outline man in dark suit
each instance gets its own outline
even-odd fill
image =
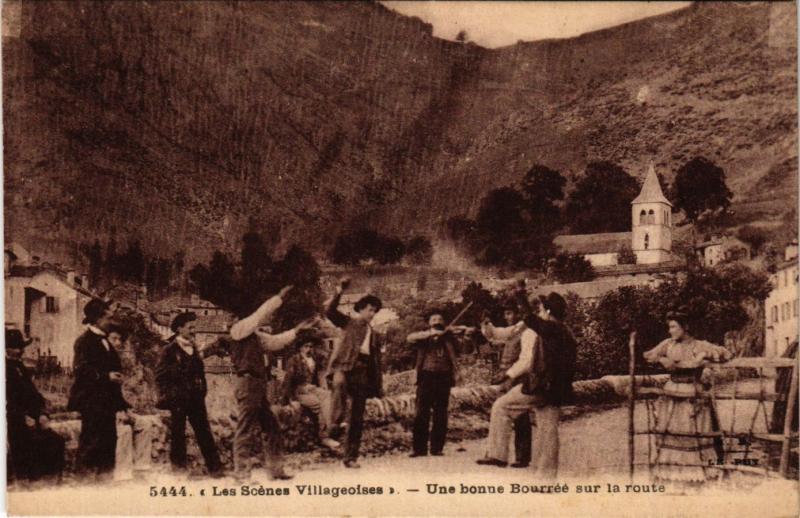
[[[74,382],[69,396],[68,410],[81,412],[81,429],[78,448],[78,470],[81,474],[105,478],[111,475],[114,468],[117,436],[116,427],[116,413],[131,408],[122,396],[121,385],[123,381],[120,358],[107,339],[107,331],[112,325],[112,310],[107,302],[97,299],[92,299],[85,306],[83,323],[87,325],[87,329],[76,341],[74,347]]]
[[[46,404],[45,399],[34,385],[30,373],[21,360],[23,349],[32,341],[24,338],[22,332],[16,329],[7,329],[5,333],[6,353],[6,406],[8,441],[9,446],[7,464],[9,477],[21,480],[33,480],[46,476],[60,477],[64,464],[64,439],[49,428],[49,420],[44,412]]]
[[[381,309],[382,303],[377,297],[370,295],[361,298],[354,306],[356,317],[352,318],[341,313],[337,308],[344,290],[349,284],[349,279],[343,279],[327,308],[327,317],[336,326],[343,330],[343,335],[334,347],[329,364],[329,369],[333,374],[333,391],[332,423],[341,423],[347,398],[351,398],[351,412],[345,452],[344,465],[349,468],[359,468],[358,459],[363,426],[363,420],[367,397],[381,397],[382,388],[381,358],[379,341],[370,324],[376,313]]]
[[[198,445],[205,460],[209,474],[213,477],[223,476],[222,466],[209,424],[205,400],[207,386],[203,360],[194,342],[196,316],[193,312],[179,313],[170,324],[175,336],[162,350],[156,369],[155,377],[160,393],[158,407],[171,411],[171,439],[170,460],[174,470],[180,471],[186,469],[186,441],[185,430],[187,418],[195,433]]]

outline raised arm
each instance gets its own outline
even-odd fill
[[[286,285],[277,295],[270,298],[266,301],[252,314],[247,317],[240,320],[233,325],[230,330],[231,337],[235,340],[241,340],[256,332],[259,326],[263,325],[271,316],[283,303],[283,298],[292,287]]]
[[[326,310],[326,316],[334,325],[340,328],[344,328],[350,320],[350,318],[339,311],[338,308],[342,294],[351,281],[347,278],[343,278],[337,287],[334,295],[328,304]]]

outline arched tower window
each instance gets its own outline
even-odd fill
[[[646,212],[643,208],[641,212],[640,213],[639,225],[647,223],[646,222]]]
[[[644,249],[647,250],[649,249],[649,235],[647,234],[645,234],[644,239]]]
[[[651,224],[655,224],[655,214],[653,210],[651,208],[648,213],[648,223]]]

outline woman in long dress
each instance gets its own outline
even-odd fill
[[[664,386],[664,395],[657,403],[655,428],[656,432],[656,447],[652,461],[654,465],[653,472],[657,479],[693,483],[701,482],[719,477],[720,471],[716,466],[721,450],[721,441],[712,437],[698,437],[693,435],[700,433],[709,433],[720,429],[712,402],[704,393],[702,376],[705,366],[710,362],[719,362],[729,360],[732,354],[723,347],[693,338],[689,333],[687,317],[680,313],[670,313],[667,318],[670,337],[643,354],[645,360],[652,363],[660,363],[670,374],[670,379]]]

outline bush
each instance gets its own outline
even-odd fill
[[[566,252],[561,252],[549,262],[549,275],[562,283],[569,283],[590,281],[595,278],[595,272],[593,267],[589,261],[585,259],[582,254],[574,254]]]
[[[740,228],[737,233],[737,237],[742,241],[750,245],[753,255],[758,255],[764,245],[768,240],[767,234],[765,230],[761,228],[749,225]]]
[[[618,264],[636,264],[637,258],[630,246],[624,245],[619,248],[617,259],[618,259]]]
[[[666,280],[658,286],[637,286],[623,287],[605,294],[597,303],[589,303],[572,296],[568,298],[570,312],[566,321],[578,341],[578,378],[595,378],[611,374],[623,374],[628,372],[628,340],[630,331],[637,331],[637,361],[642,365],[641,353],[651,348],[667,337],[666,315],[675,309],[688,313],[691,332],[694,337],[723,345],[727,333],[743,330],[753,323],[752,308],[765,298],[770,290],[767,275],[735,264],[715,269],[699,269],[688,273],[685,278],[674,278]]]

